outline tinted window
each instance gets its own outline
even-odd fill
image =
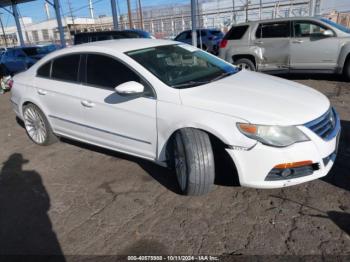
[[[243,25],[245,26],[236,26],[232,27],[228,33],[226,34],[225,39],[230,40],[237,40],[242,38],[246,32],[249,26],[247,25]]]
[[[318,24],[312,22],[304,21],[296,21],[298,22],[294,22],[294,33],[295,37],[304,37],[317,36],[321,36],[323,32],[327,30],[327,28]]]
[[[51,62],[52,61],[48,62],[43,65],[38,69],[37,74],[38,76],[45,77],[49,78],[50,76],[51,66]]]
[[[186,34],[188,33],[184,32],[182,33],[175,38],[176,41],[181,41],[186,39]]]
[[[52,78],[61,80],[72,81],[77,81],[78,77],[78,71],[79,67],[80,55],[76,54],[78,55],[71,55],[65,56],[58,58],[53,61],[52,70]]]
[[[113,58],[101,55],[89,54],[87,62],[87,83],[93,85],[104,87],[112,88],[113,89],[120,84],[131,81],[141,82],[140,77],[137,75],[130,69],[123,64],[114,59]]]
[[[256,37],[259,38],[277,38],[290,37],[290,23],[288,22],[280,22],[278,23],[272,23],[264,24],[260,24],[256,32]]]

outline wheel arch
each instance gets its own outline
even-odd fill
[[[41,111],[45,116],[47,120],[51,127],[52,127],[51,119],[49,118],[46,110],[42,107],[38,101],[31,99],[23,99],[23,100],[20,104],[20,108],[19,108],[21,115],[23,121],[23,112],[24,106],[29,105],[27,104],[32,104],[39,108]]]
[[[208,134],[212,147],[214,155],[214,160],[216,168],[215,171],[215,183],[218,184],[228,185],[234,186],[238,186],[240,185],[238,172],[234,161],[226,151],[226,148],[229,148],[228,142],[225,142],[225,139],[216,132],[205,128],[192,125],[189,125],[178,128],[171,133],[163,146],[164,153],[161,157],[163,158],[163,162],[166,161],[168,165],[171,161],[167,158],[171,157],[172,146],[172,142],[176,133],[181,130],[187,128],[192,128],[200,130]]]
[[[233,63],[234,63],[240,59],[247,59],[251,60],[254,64],[254,65],[257,69],[256,57],[254,55],[250,54],[236,54],[232,56],[232,59]]]
[[[346,63],[350,58],[350,43],[343,45],[341,48],[338,59],[338,68],[340,69],[339,72],[342,73],[346,64]]]

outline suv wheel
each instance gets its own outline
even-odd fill
[[[251,71],[256,71],[255,65],[254,64],[251,60],[246,58],[241,58],[243,59],[239,59],[233,63],[241,69],[245,69]]]
[[[214,185],[215,172],[214,157],[212,148],[208,134],[200,130],[191,128],[186,128],[179,131],[175,134],[173,151],[174,161],[174,165],[177,178],[181,191],[185,195],[202,195],[211,191]]]
[[[57,138],[52,131],[51,127],[42,111],[38,107],[33,104],[28,105],[24,106],[23,113],[24,123],[26,131],[30,139],[35,143],[42,146],[49,145],[57,141]]]

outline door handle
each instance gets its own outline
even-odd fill
[[[39,95],[46,95],[47,93],[47,91],[40,89],[38,89],[37,92]]]
[[[80,102],[82,103],[81,104],[85,107],[90,108],[94,107],[95,104],[90,101],[84,100]]]
[[[295,40],[293,40],[293,43],[298,43],[299,44],[305,42],[303,40],[299,39]]]

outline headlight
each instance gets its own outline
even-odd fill
[[[257,140],[264,144],[277,147],[285,147],[293,144],[299,142],[309,141],[309,138],[300,130],[294,126],[272,126],[258,125],[242,123],[238,123],[237,126],[240,131],[245,135],[250,138]]]

